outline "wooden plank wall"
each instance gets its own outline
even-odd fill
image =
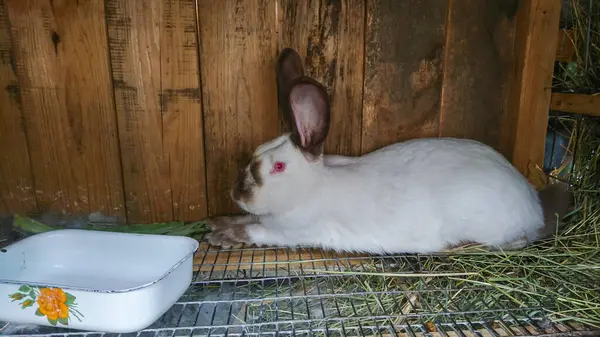
[[[239,211],[228,196],[228,188],[256,146],[278,135],[285,128],[278,112],[274,67],[278,51],[285,47],[297,48],[305,59],[308,73],[326,85],[333,103],[332,126],[325,151],[354,156],[397,141],[422,137],[450,136],[474,138],[496,147],[511,160],[515,152],[517,120],[526,105],[512,103],[523,77],[515,37],[519,14],[526,19],[549,8],[560,8],[560,0],[545,1],[547,5],[516,0],[424,0],[420,1],[366,0],[156,0],[0,0],[0,213],[102,213],[135,223],[175,220],[190,220]],[[559,21],[551,10],[545,28]],[[548,47],[536,46],[535,52],[548,53]],[[537,149],[525,148],[522,157]]]

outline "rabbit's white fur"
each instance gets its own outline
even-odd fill
[[[265,177],[264,185],[256,191],[251,203],[238,202],[241,208],[251,213],[259,215],[260,223],[247,226],[249,241],[257,244],[294,246],[299,245],[316,246],[336,250],[377,253],[414,252],[422,253],[438,251],[461,242],[471,241],[494,246],[507,244],[524,237],[532,241],[544,222],[543,215],[537,193],[514,167],[493,149],[476,141],[447,138],[413,140],[394,144],[360,157],[324,156],[316,162],[307,162],[303,155],[292,143],[287,134],[259,147],[256,154],[263,162],[261,175]],[[269,177],[268,171],[274,161],[290,161],[286,177]]]
[[[469,241],[494,247],[518,248],[552,232],[552,219],[547,215],[556,209],[563,213],[566,206],[566,194],[557,189],[548,189],[542,198],[519,172],[499,153],[490,147],[474,140],[447,138],[417,139],[393,144],[359,157],[323,155],[323,145],[329,129],[330,113],[329,100],[325,87],[304,75],[299,53],[287,48],[281,54],[277,63],[277,76],[280,102],[288,108],[293,130],[258,147],[249,164],[240,175],[230,195],[237,205],[254,216],[227,217],[209,222],[214,231],[208,236],[211,244],[228,245],[238,242],[285,246],[314,246],[341,251],[359,251],[379,254],[388,253],[430,253]]]

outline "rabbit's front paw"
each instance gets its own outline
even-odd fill
[[[258,223],[258,218],[253,215],[234,215],[230,216],[219,216],[210,218],[205,221],[211,227],[212,231],[206,237],[209,243],[212,245],[224,247],[230,247],[236,244],[245,243],[249,243],[248,226]]]
[[[237,244],[248,242],[249,238],[246,226],[237,224],[231,225],[232,224],[226,225],[221,224],[221,225],[215,228],[212,232],[207,235],[207,239],[210,244],[216,246],[220,246],[224,248],[227,248]]]
[[[232,215],[230,216],[219,216],[213,217],[206,219],[207,226],[210,226],[213,231],[218,229],[232,226],[236,226],[247,225],[255,223],[258,221],[256,217],[252,215]]]

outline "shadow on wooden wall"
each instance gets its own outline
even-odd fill
[[[508,0],[336,1],[314,0],[159,0],[0,0],[0,213],[57,212],[71,214],[98,212],[136,223],[174,220],[197,220],[212,215],[238,211],[227,194],[231,183],[256,146],[278,135],[284,129],[278,112],[274,66],[278,51],[285,47],[296,47],[305,58],[309,74],[326,84],[333,102],[332,125],[325,151],[354,156],[400,140],[422,137],[452,136],[474,138],[496,147],[525,174],[531,162],[542,164],[545,121],[561,0]]]

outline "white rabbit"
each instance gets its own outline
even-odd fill
[[[330,122],[330,105],[326,89],[315,80],[303,75],[302,60],[295,50],[287,48],[280,54],[277,65],[277,76],[280,101],[288,111],[293,131],[259,146],[231,190],[231,198],[250,215],[215,217],[208,221],[213,230],[208,237],[210,244],[225,246],[241,243],[283,246],[308,246],[347,252],[386,253],[426,253],[437,252],[469,241],[489,246],[518,248],[555,232],[556,226],[555,212],[563,217],[570,203],[570,194],[564,184],[553,184],[538,194],[522,175],[500,154],[490,147],[472,140],[448,138],[417,139],[393,144],[359,157],[328,156],[322,154]]]

